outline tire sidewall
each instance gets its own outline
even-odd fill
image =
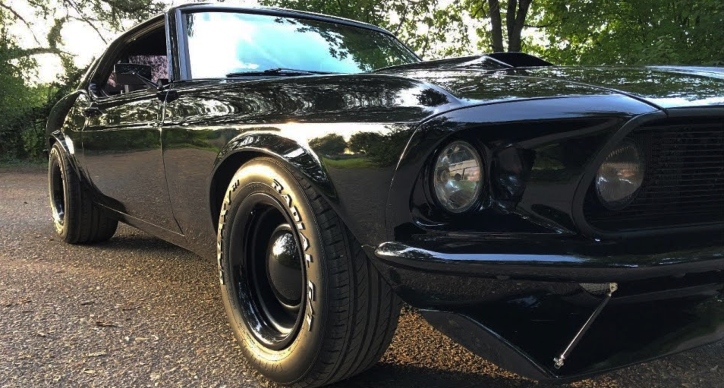
[[[235,174],[228,188],[221,208],[217,241],[217,255],[223,302],[233,331],[247,359],[257,371],[269,379],[284,384],[290,384],[306,375],[315,363],[323,344],[328,312],[326,296],[329,286],[326,275],[323,241],[311,204],[296,179],[285,168],[273,161],[264,159],[251,162],[245,165]],[[256,193],[266,194],[279,202],[293,221],[298,241],[309,241],[307,249],[303,249],[302,265],[304,274],[303,314],[301,326],[292,343],[286,348],[272,351],[257,340],[244,321],[236,294],[238,289],[231,281],[231,260],[227,259],[233,238],[241,238],[234,221],[245,215],[238,213],[241,204],[247,196]]]

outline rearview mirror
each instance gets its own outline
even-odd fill
[[[125,85],[139,85],[144,84],[155,88],[159,87],[151,80],[152,76],[152,67],[148,65],[127,63],[118,63],[114,65],[115,80],[118,84]]]

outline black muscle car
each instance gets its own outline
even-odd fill
[[[68,243],[94,243],[112,238],[119,220],[217,261],[222,296],[231,327],[256,375],[267,383],[299,387],[318,386],[345,379],[374,365],[389,345],[403,301],[419,309],[432,325],[478,354],[521,375],[537,380],[572,380],[713,342],[724,336],[724,72],[717,68],[661,67],[559,67],[524,53],[500,53],[424,62],[386,30],[354,21],[289,10],[194,4],[176,7],[125,32],[93,63],[77,89],[56,105],[47,124],[50,203],[57,233]]]

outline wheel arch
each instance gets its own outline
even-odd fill
[[[71,153],[67,146],[65,138],[60,130],[56,130],[48,135],[47,143],[48,151],[49,153],[55,143],[59,143],[60,145],[66,153]]]
[[[254,133],[239,135],[228,143],[220,152],[215,162],[209,188],[208,196],[209,200],[210,218],[216,232],[218,228],[218,218],[223,197],[235,173],[244,165],[257,158],[268,157],[279,161],[290,170],[304,176],[336,211],[341,218],[337,206],[337,196],[333,184],[319,158],[311,149],[291,139],[281,136],[276,133]]]
[[[56,142],[60,142],[66,152],[73,154],[72,144],[70,147],[66,144],[66,137],[64,132],[68,130],[69,124],[69,120],[72,121],[72,116],[80,114],[73,108],[77,105],[79,98],[82,99],[86,98],[84,92],[78,90],[65,96],[56,103],[51,110],[46,121],[45,138],[47,150],[46,152],[49,153],[51,148]]]
[[[49,133],[47,140],[47,151],[48,157],[53,146],[57,144],[61,147],[70,165],[73,172],[84,185],[85,180],[80,170],[79,164],[75,157],[75,150],[74,145],[71,139],[65,137],[63,133],[59,130],[54,131]]]

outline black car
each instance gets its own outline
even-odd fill
[[[119,220],[216,261],[229,323],[259,379],[286,386],[318,386],[345,379],[373,366],[389,346],[403,301],[419,309],[432,325],[481,356],[524,376],[540,380],[568,381],[720,340],[724,333],[724,72],[717,68],[669,67],[559,67],[524,53],[500,53],[424,62],[388,31],[355,21],[289,10],[196,4],[176,7],[125,32],[94,62],[76,90],[56,105],[47,124],[50,203],[57,231],[67,243],[94,243],[112,238]]]

